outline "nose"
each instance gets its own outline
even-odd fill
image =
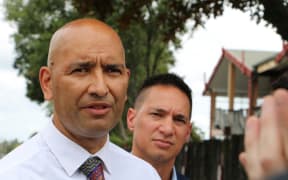
[[[168,118],[164,118],[166,119],[162,121],[164,122],[160,125],[159,130],[164,136],[169,137],[167,136],[172,136],[174,132],[174,128],[173,119],[170,117],[166,117]]]
[[[93,74],[89,84],[88,90],[88,94],[92,96],[93,97],[103,97],[107,96],[107,95],[109,91],[106,80],[105,79],[103,72],[98,70]]]

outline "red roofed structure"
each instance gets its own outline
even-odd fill
[[[257,99],[269,94],[273,90],[272,86],[273,82],[279,78],[282,74],[288,70],[288,44],[283,44],[283,48],[281,52],[263,51],[241,50],[234,50],[222,49],[222,54],[217,64],[214,69],[212,74],[205,86],[203,93],[203,95],[207,95],[211,97],[210,127],[210,138],[213,137],[212,131],[215,126],[215,119],[219,118],[219,113],[216,109],[216,96],[228,97],[229,106],[227,110],[227,116],[231,124],[235,123],[234,120],[236,110],[234,108],[234,98],[237,97],[248,98],[249,104],[246,117],[243,118],[239,121],[245,121],[247,115],[253,115],[256,109],[259,109],[256,104]],[[228,134],[234,134],[233,127],[229,129],[229,123],[226,123]],[[237,135],[245,130],[239,130],[234,124],[234,128]],[[238,124],[245,124],[245,122],[238,122]]]

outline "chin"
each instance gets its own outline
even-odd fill
[[[92,139],[95,138],[102,138],[106,136],[109,132],[105,131],[100,131],[94,132],[96,131],[88,133],[87,132],[87,137]]]
[[[153,157],[154,161],[159,162],[165,163],[164,162],[166,163],[168,161],[169,157],[165,155],[161,154],[159,154],[155,156],[154,155],[154,159]]]

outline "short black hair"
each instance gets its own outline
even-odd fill
[[[189,86],[185,83],[183,79],[177,75],[173,73],[163,73],[165,74],[160,74],[147,78],[140,87],[136,96],[135,102],[136,104],[139,99],[140,94],[141,95],[143,91],[149,88],[157,85],[161,85],[172,86],[178,89],[186,95],[189,101],[190,105],[190,116],[191,118],[192,110],[192,91]]]

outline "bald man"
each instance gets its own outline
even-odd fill
[[[109,141],[109,131],[115,127],[121,117],[127,96],[128,79],[130,74],[125,64],[125,54],[121,40],[115,31],[104,23],[94,19],[79,19],[65,25],[55,32],[50,42],[47,66],[40,68],[39,79],[45,100],[52,102],[54,111],[51,122],[34,137],[3,158],[0,162],[0,179],[43,180],[60,180],[73,179],[77,180],[94,179],[118,180],[122,179],[141,180],[160,179],[155,169],[150,165],[142,160],[137,158],[118,147]]]

